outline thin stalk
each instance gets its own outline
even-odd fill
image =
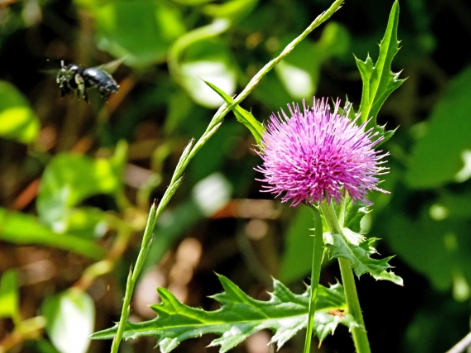
[[[355,321],[359,326],[352,328],[352,334],[355,347],[357,353],[369,353],[371,352],[362,314],[355,283],[353,272],[350,261],[344,258],[338,258],[346,300],[348,308],[348,312],[352,315]],[[339,234],[343,235],[343,233],[332,205],[323,201],[321,204],[321,209],[331,233]]]
[[[145,259],[152,242],[152,234],[156,224],[158,209],[154,201],[150,209],[148,219],[144,233],[140,251],[136,261],[135,270],[134,272],[131,268],[127,280],[125,294],[119,323],[116,335],[112,342],[111,353],[118,353],[119,346],[124,333],[126,323],[128,319],[130,311],[130,305],[133,291],[138,279],[140,271],[137,269],[141,269],[145,261]]]
[[[313,214],[315,229],[313,245],[312,264],[311,271],[310,299],[309,304],[308,321],[305,340],[304,353],[310,353],[312,334],[316,309],[316,304],[318,292],[318,286],[320,278],[321,267],[323,259],[323,251],[324,247],[323,238],[323,231],[322,222],[319,210],[314,205],[312,209]]]

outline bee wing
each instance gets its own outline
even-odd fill
[[[61,67],[64,67],[64,60],[60,60],[51,59],[47,58],[46,60],[45,58],[45,63],[41,61],[39,66],[43,67],[43,68],[36,70],[42,74],[53,77],[57,76],[57,74],[61,71]],[[58,65],[60,65],[59,67],[58,69]]]
[[[114,60],[105,64],[103,64],[97,67],[99,69],[105,70],[107,72],[111,74],[115,72],[120,65],[124,62],[125,57],[122,57],[122,58]]]
[[[48,76],[55,77],[56,77],[58,73],[61,70],[55,69],[41,69],[37,71]]]

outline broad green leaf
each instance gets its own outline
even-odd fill
[[[418,272],[424,275],[433,285],[437,289],[441,291],[449,291],[451,288],[456,299],[461,300],[469,298],[471,291],[471,264],[469,240],[469,218],[449,218],[437,221],[432,219],[427,212],[423,212],[419,217],[410,218],[405,215],[391,213],[381,216],[377,223],[388,230],[384,235],[393,251]]]
[[[471,192],[461,193],[450,193],[445,191],[439,196],[441,196],[438,204],[445,209],[446,217],[449,217],[453,219],[462,218],[467,219],[471,219]]]
[[[366,239],[362,235],[353,232],[346,228],[344,228],[344,235],[329,233],[331,238],[326,245],[330,250],[332,259],[340,257],[348,259],[352,264],[355,273],[359,278],[363,273],[368,273],[377,280],[387,280],[399,285],[403,286],[403,280],[392,272],[387,270],[393,267],[388,263],[392,256],[381,259],[375,259],[371,258],[371,255],[377,253],[375,249],[372,246],[377,239],[373,238]]]
[[[97,260],[104,257],[105,251],[97,244],[89,240],[83,239],[67,234],[60,234],[53,232],[50,228],[39,222],[37,218],[32,215],[0,208],[0,239],[6,241],[18,244],[36,244],[54,247],[74,252],[83,256]]]
[[[29,143],[34,141],[39,131],[40,125],[39,120],[26,99],[16,87],[5,81],[0,81],[0,136],[7,138],[16,140],[23,143]]]
[[[220,280],[224,288],[224,292],[213,296],[222,306],[219,310],[209,311],[189,307],[179,302],[171,292],[162,288],[157,289],[163,303],[151,306],[159,315],[156,319],[140,323],[128,323],[124,334],[124,338],[137,338],[143,336],[156,336],[159,340],[158,344],[163,353],[170,352],[186,339],[198,337],[208,333],[214,333],[222,336],[213,340],[210,346],[220,346],[219,351],[225,352],[242,342],[252,334],[264,329],[270,329],[275,332],[271,342],[280,347],[307,324],[308,300],[308,291],[300,295],[294,294],[279,281],[274,280],[274,290],[269,301],[259,301],[248,296],[226,277],[219,275]],[[319,287],[314,331],[321,341],[329,334],[333,332],[339,323],[352,327],[356,325],[351,316],[342,312],[346,307],[342,286],[337,284],[329,288]],[[93,339],[112,339],[116,331],[116,327],[92,334]]]
[[[257,144],[261,141],[263,134],[265,130],[264,126],[249,112],[238,105],[236,105],[232,110],[235,115],[237,120],[249,129],[255,139]],[[233,99],[222,90],[215,85],[209,82],[205,81],[206,84],[212,89],[224,100],[226,104],[232,105]]]
[[[179,10],[169,2],[159,1],[133,0],[101,1],[77,0],[78,4],[87,9],[95,20],[98,46],[103,50],[109,52],[117,58],[123,58],[125,63],[131,66],[145,66],[163,61],[172,42],[186,32]]]
[[[471,102],[469,98],[471,94],[471,65],[457,75],[452,81],[433,110],[429,119],[429,132],[414,145],[412,152],[412,163],[406,175],[406,181],[412,188],[434,188],[448,182],[457,181],[461,182],[471,177]]]
[[[400,73],[393,73],[391,70],[392,61],[399,49],[399,42],[397,39],[397,33],[399,14],[399,4],[397,0],[393,4],[390,14],[385,34],[379,46],[379,57],[374,65],[369,54],[364,62],[355,57],[356,63],[361,75],[363,86],[361,102],[359,112],[361,115],[361,121],[364,122],[371,118],[366,129],[372,128],[383,136],[385,135],[384,127],[376,125],[376,120],[379,110],[389,95],[401,85],[404,80],[398,78]]]
[[[10,270],[5,271],[1,277],[0,284],[0,318],[12,318],[16,322],[20,322],[18,299],[19,294],[18,283],[18,277],[17,273],[13,270],[9,269]]]
[[[68,232],[75,229],[80,216],[72,209],[88,197],[98,194],[115,194],[121,189],[121,179],[123,164],[121,147],[116,151],[117,160],[94,159],[81,155],[69,153],[65,153],[55,156],[45,169],[41,182],[38,194],[37,205],[39,217],[56,232]],[[99,211],[92,213],[88,212],[91,216],[83,225],[89,226],[88,230],[93,234],[104,220],[104,212],[99,218]]]
[[[74,289],[69,289],[64,292],[46,299],[41,307],[42,315],[47,319],[46,330],[55,347],[62,353],[84,353],[87,351],[93,329],[95,317],[95,310],[93,301],[87,293]]]

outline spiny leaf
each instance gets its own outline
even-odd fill
[[[363,83],[362,97],[359,111],[361,114],[361,121],[366,121],[371,118],[366,129],[373,128],[380,136],[384,136],[384,141],[392,135],[386,133],[384,127],[376,125],[376,117],[381,107],[389,95],[405,81],[399,78],[400,73],[393,73],[391,70],[391,64],[394,57],[399,49],[399,42],[397,39],[397,33],[399,14],[399,5],[397,0],[396,0],[391,10],[385,34],[379,46],[379,56],[375,65],[369,55],[364,62],[355,57],[357,66],[360,72]]]
[[[235,115],[237,120],[248,128],[254,137],[257,144],[259,143],[265,130],[264,126],[249,112],[238,105],[236,105],[232,110]],[[233,99],[223,91],[213,84],[209,82],[204,81],[207,85],[220,95],[223,100],[229,105],[233,103]]]
[[[254,333],[264,329],[271,329],[274,333],[270,343],[276,344],[279,348],[307,324],[308,302],[308,290],[304,293],[299,295],[293,293],[279,281],[273,280],[274,290],[270,295],[270,300],[262,301],[251,298],[226,277],[219,275],[219,279],[225,291],[211,297],[222,305],[220,309],[213,311],[207,311],[197,308],[191,308],[178,301],[170,291],[162,288],[157,289],[163,303],[153,305],[152,309],[158,313],[158,317],[152,320],[140,323],[127,323],[123,338],[137,338],[143,336],[156,336],[159,340],[159,347],[163,353],[170,352],[183,341],[190,338],[198,337],[208,333],[213,333],[221,336],[211,342],[210,346],[220,346],[219,352],[226,352]],[[343,324],[350,328],[358,326],[350,315],[341,313],[346,309],[343,287],[338,283],[328,288],[320,286],[316,308],[314,331],[321,341],[329,334],[333,332],[339,323]],[[93,334],[92,339],[112,339],[116,332],[116,326]]]
[[[363,217],[370,212],[367,205],[360,202],[359,201],[355,202],[352,201],[351,198],[348,198],[347,201],[348,202],[346,207],[344,225],[350,229],[356,232],[360,232],[361,227],[360,223]]]
[[[369,256],[378,252],[372,247],[373,243],[378,239],[374,238],[365,239],[365,237],[359,234],[344,228],[348,235],[348,240],[344,235],[338,234],[331,234],[331,239],[326,245],[331,251],[331,257],[336,258],[341,257],[350,260],[355,273],[359,277],[365,273],[369,273],[377,280],[387,280],[402,286],[403,282],[402,278],[396,275],[392,272],[387,270],[393,267],[388,263],[392,256],[381,259],[374,259]]]

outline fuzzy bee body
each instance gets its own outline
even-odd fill
[[[60,88],[62,97],[66,95],[72,96],[76,96],[83,99],[88,103],[88,98],[87,89],[92,87],[96,88],[105,100],[109,99],[110,94],[118,91],[119,86],[111,75],[107,72],[99,68],[85,68],[78,65],[72,64],[65,66],[63,61],[61,61],[61,68],[57,75],[56,81]]]

